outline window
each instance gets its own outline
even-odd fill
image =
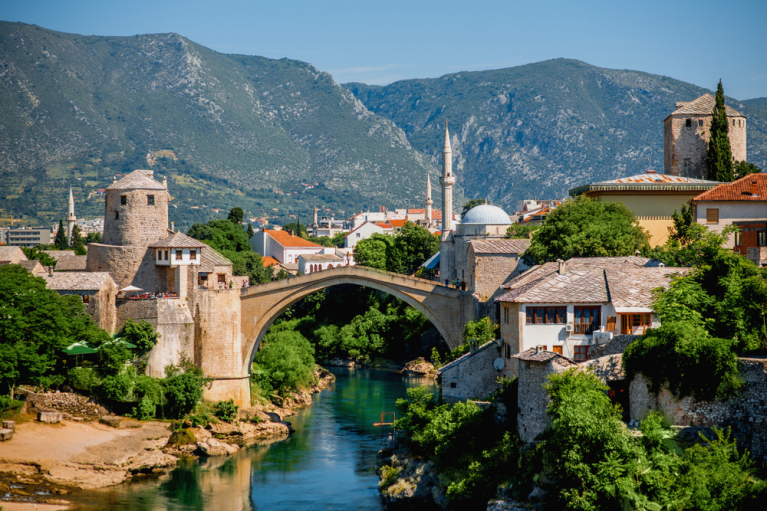
[[[686,127],[692,127],[692,119],[686,119]]]
[[[509,344],[505,344],[505,350],[506,358],[509,359],[511,358],[511,347]]]
[[[526,307],[526,324],[562,324],[566,323],[567,316],[566,313],[566,307],[550,307]]]
[[[217,274],[218,280],[217,278],[218,283],[226,283],[226,275],[224,274]]]
[[[148,195],[147,198],[147,205],[151,206],[155,205],[155,196],[153,195]]]
[[[574,359],[576,361],[584,361],[588,359],[588,351],[589,345],[578,345],[573,347]]]
[[[621,314],[621,334],[644,334],[646,330],[652,326],[652,315],[649,313],[634,313],[630,314]]]
[[[551,347],[553,352],[558,354],[561,355],[563,354],[563,348],[560,344],[559,346],[555,345]]]
[[[594,330],[598,330],[601,322],[600,319],[600,306],[579,306],[574,308],[574,334],[587,335],[592,334]]]
[[[176,250],[176,256],[175,256],[177,260],[179,260],[183,259],[183,251],[181,250]]]
[[[197,252],[196,250],[190,250],[190,260],[196,260]]]
[[[735,246],[739,247],[742,246],[742,232],[736,232],[734,238]]]
[[[508,324],[509,322],[509,308],[507,307],[503,307],[503,319],[505,324]]]
[[[119,211],[115,211],[115,219],[118,220],[119,220]]]
[[[126,205],[127,203],[127,196],[124,196],[124,195],[120,197],[120,204],[122,205]]]
[[[82,297],[83,303],[88,304],[89,302],[90,296],[88,295],[82,295]]]
[[[166,250],[164,252],[164,260],[166,260],[166,262],[169,258],[169,252],[170,251]]]
[[[701,127],[703,126],[703,120],[701,119],[699,120],[698,121],[698,126]]]
[[[717,208],[710,208],[706,210],[706,223],[709,224],[718,224],[719,222],[719,209]]]
[[[359,238],[361,237],[361,233],[356,233],[356,237]]]
[[[767,231],[759,231],[761,232],[757,232],[757,245],[760,246],[767,246]]]
[[[450,385],[451,388],[456,388],[456,382],[451,382]]]

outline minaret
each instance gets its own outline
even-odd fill
[[[430,176],[427,172],[427,186],[425,202],[425,219],[428,225],[430,224],[432,219],[432,207],[433,203],[432,199],[431,190]]]
[[[66,218],[67,224],[67,232],[68,242],[71,246],[72,240],[72,235],[74,227],[76,224],[76,218],[74,210],[74,202],[73,198],[72,189],[70,188],[69,200],[68,207],[68,214]]]
[[[318,222],[318,207],[314,205],[313,218],[313,223],[314,235],[317,236]]]
[[[442,175],[440,178],[440,183],[442,187],[442,229],[443,233],[452,231],[452,188],[455,183],[455,177],[452,171],[452,153],[447,122],[446,120],[445,127],[445,135],[443,149]]]

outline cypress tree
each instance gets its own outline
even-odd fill
[[[721,79],[718,85],[712,117],[710,136],[707,152],[707,179],[724,182],[729,182],[733,180],[733,164],[732,153],[728,133],[729,129],[725,106],[725,101]]]
[[[57,235],[56,235],[54,243],[56,249],[61,250],[66,250],[69,248],[66,233],[62,218],[60,221]]]
[[[249,239],[253,237],[254,235],[254,231],[251,224],[249,222],[248,226],[247,233]]]
[[[71,246],[74,250],[76,255],[86,255],[87,253],[81,231],[78,225],[74,225],[71,240]]]

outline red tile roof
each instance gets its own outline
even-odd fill
[[[275,266],[280,264],[279,261],[274,258],[270,256],[267,256],[262,258],[262,265],[265,267],[270,267]]]
[[[409,220],[405,219],[393,219],[388,221],[392,228],[393,227],[398,227],[400,228],[404,226],[404,224]]]
[[[730,183],[723,183],[710,190],[702,193],[693,198],[693,202],[710,201],[767,201],[767,173],[758,173],[756,174],[749,174]]]
[[[321,248],[321,246],[308,241],[300,237],[292,235],[285,231],[265,230],[265,232],[277,242],[284,247],[296,248],[297,247],[314,247]]]

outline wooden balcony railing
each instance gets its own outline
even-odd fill
[[[599,330],[599,325],[595,323],[587,323],[583,322],[579,323],[574,323],[573,333],[577,335],[588,335],[592,334],[594,330]]]

